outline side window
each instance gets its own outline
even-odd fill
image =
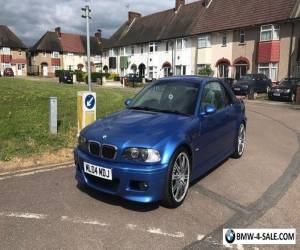
[[[224,108],[225,106],[224,100],[223,99],[225,95],[224,89],[222,85],[218,82],[210,82],[204,86],[204,92],[202,96],[201,105],[202,110],[206,105],[210,105],[211,104],[215,106],[218,110]]]

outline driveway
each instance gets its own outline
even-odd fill
[[[145,206],[88,190],[81,190],[75,185],[73,165],[45,169],[31,170],[0,176],[0,240],[2,249],[150,249],[222,249],[222,229],[227,227],[238,228],[295,228],[300,232],[300,127],[300,111],[287,107],[265,105],[251,102],[247,104],[248,125],[247,130],[247,147],[244,157],[239,160],[229,159],[220,165],[212,172],[193,184],[183,205],[176,209],[168,209],[156,204]],[[239,246],[239,249],[278,249],[274,246],[269,247],[263,246]],[[289,248],[296,249],[296,245]]]

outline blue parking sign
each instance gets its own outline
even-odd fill
[[[92,95],[87,95],[85,98],[85,104],[86,108],[90,110],[94,108],[95,106],[95,101],[96,101],[94,96]]]

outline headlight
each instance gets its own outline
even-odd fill
[[[124,150],[123,155],[124,158],[132,160],[137,160],[149,163],[159,162],[160,160],[160,155],[158,151],[153,149],[139,148],[128,148]]]
[[[284,93],[290,93],[292,91],[290,89],[286,89],[285,88]]]
[[[84,137],[81,135],[78,137],[78,147],[82,149],[87,149],[88,147],[88,140]]]
[[[86,143],[87,143],[87,139],[81,135],[78,137],[78,144],[80,145]]]

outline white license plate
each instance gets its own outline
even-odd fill
[[[280,93],[273,93],[273,96],[278,96],[276,97],[280,96]]]
[[[105,168],[98,166],[93,165],[89,163],[84,162],[84,172],[97,177],[109,180],[112,180],[112,170],[107,168]]]
[[[240,88],[234,88],[235,91],[240,91]]]

